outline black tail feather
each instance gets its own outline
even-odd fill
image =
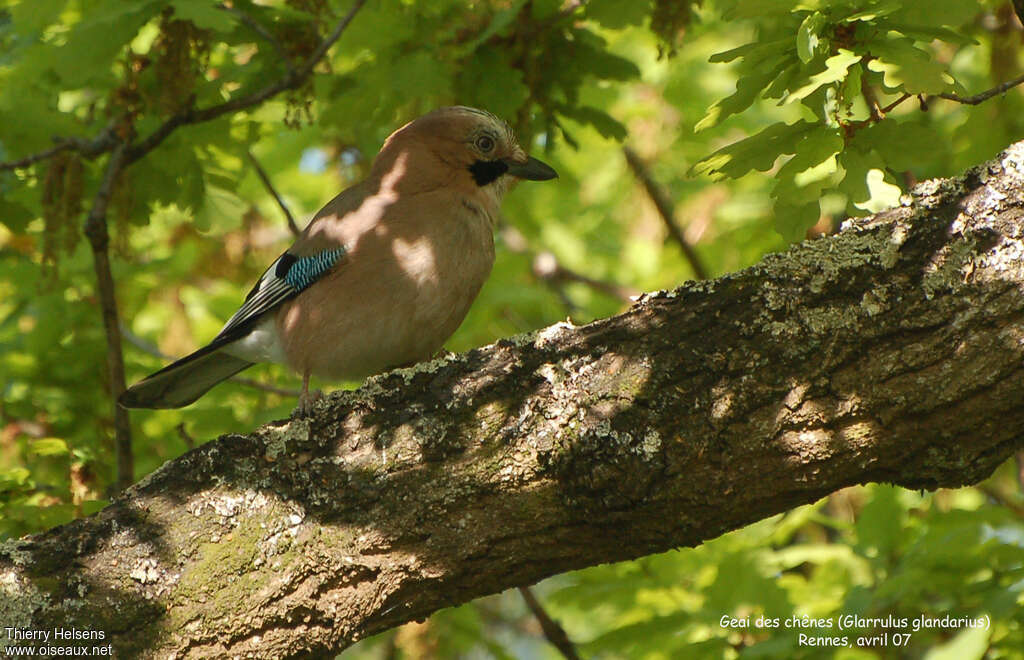
[[[125,408],[144,408],[155,409],[178,408],[191,404],[217,384],[252,365],[254,363],[227,354],[217,347],[207,346],[154,373],[127,389],[118,399],[118,403]]]

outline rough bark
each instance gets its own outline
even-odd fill
[[[431,363],[373,378],[357,391],[335,393],[307,420],[283,421],[214,440],[165,465],[95,516],[1,547],[0,620],[13,627],[101,630],[120,656],[289,656],[335,652],[353,641],[447,606],[565,571],[691,545],[853,484],[882,480],[918,489],[976,483],[1024,444],[1024,372],[1021,367],[1024,311],[1024,143],[1017,143],[993,161],[957,179],[926,182],[899,208],[850,224],[836,236],[809,241],[731,276],[645,296],[624,314],[580,327],[564,324]]]

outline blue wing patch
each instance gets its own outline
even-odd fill
[[[344,246],[299,258],[286,252],[270,266],[250,292],[242,305],[222,329],[217,338],[227,339],[236,335],[251,321],[297,295],[334,267],[347,254]]]
[[[286,265],[284,257],[279,261],[275,274],[296,290],[301,291],[309,286],[334,266],[341,258],[345,252],[344,248],[337,248],[332,250],[326,250],[315,255],[299,258],[292,257],[290,264]],[[282,276],[282,270],[286,270]]]

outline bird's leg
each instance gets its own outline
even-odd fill
[[[302,390],[299,397],[298,404],[292,415],[294,417],[307,417],[312,415],[314,406],[324,396],[320,390],[315,390],[310,394],[309,387],[310,372],[304,371],[303,376]]]
[[[431,360],[434,360],[451,356],[455,354],[443,347],[436,352],[431,358]]]

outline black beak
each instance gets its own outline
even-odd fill
[[[510,160],[503,161],[509,166],[506,173],[521,179],[540,181],[557,178],[558,174],[553,168],[539,160],[532,157],[528,157],[525,163],[517,163]]]

